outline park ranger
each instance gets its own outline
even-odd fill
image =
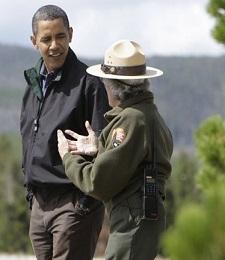
[[[104,202],[108,210],[110,225],[110,233],[106,253],[106,260],[153,260],[157,254],[160,236],[165,226],[164,193],[165,183],[171,172],[170,160],[173,148],[171,133],[158,111],[153,99],[153,94],[149,90],[149,79],[162,75],[162,71],[153,67],[147,67],[144,54],[140,46],[135,42],[127,40],[121,40],[113,44],[106,52],[103,64],[91,66],[87,69],[88,73],[102,78],[105,85],[109,101],[113,109],[105,114],[108,124],[104,129],[98,141],[98,143],[88,122],[85,123],[89,136],[81,136],[67,129],[66,133],[74,137],[74,141],[68,141],[62,131],[58,129],[58,149],[64,165],[66,174],[76,186],[84,192]],[[82,154],[94,156],[93,162],[86,161]]]

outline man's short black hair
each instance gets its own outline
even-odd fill
[[[37,27],[38,22],[43,20],[47,21],[57,19],[61,17],[65,26],[65,27],[69,29],[69,21],[67,15],[65,11],[59,7],[55,5],[46,5],[41,7],[34,13],[32,20],[32,27],[33,35],[36,35],[38,26]]]

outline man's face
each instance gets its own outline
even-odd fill
[[[53,71],[62,67],[65,61],[67,54],[68,54],[69,44],[72,38],[72,32],[73,34],[72,28],[67,29],[64,25],[62,18],[59,18],[54,20],[48,21],[39,21],[37,27],[37,34],[31,37],[32,42],[36,49],[38,49],[43,59],[48,72]]]

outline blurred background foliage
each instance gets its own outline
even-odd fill
[[[172,260],[224,260],[225,258],[225,184],[225,119],[220,115],[214,115],[204,120],[195,132],[196,159],[198,160],[197,174],[195,174],[195,188],[198,192],[197,200],[185,201],[182,206],[176,209],[176,213],[172,224],[162,238],[162,245],[164,252]],[[215,24],[212,33],[212,37],[220,43],[225,44],[225,0],[209,0],[207,9],[208,13],[215,18]]]
[[[210,15],[215,19],[215,24],[212,30],[212,34],[213,38],[224,45],[225,43],[225,4],[224,0],[209,0],[207,10]]]
[[[20,141],[17,135],[11,134],[0,134],[0,167],[1,171],[0,180],[0,245],[0,251],[5,252],[11,253],[16,252],[24,252],[28,253],[31,252],[31,247],[28,236],[29,216],[29,212],[27,209],[27,205],[25,201],[25,191],[23,185],[23,176],[21,170],[20,145]]]
[[[221,116],[216,115],[205,120],[196,131],[196,145],[198,157],[200,162],[196,177],[196,184],[199,189],[198,195],[198,199],[191,202],[185,201],[178,209],[173,223],[165,234],[162,241],[166,254],[169,255],[171,260],[221,260],[225,259],[225,202],[225,163],[224,159],[225,153],[225,121]]]

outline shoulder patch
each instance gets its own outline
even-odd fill
[[[121,128],[117,128],[113,130],[112,137],[112,146],[115,147],[119,146],[124,140],[126,136],[126,134],[124,130],[124,129]]]

